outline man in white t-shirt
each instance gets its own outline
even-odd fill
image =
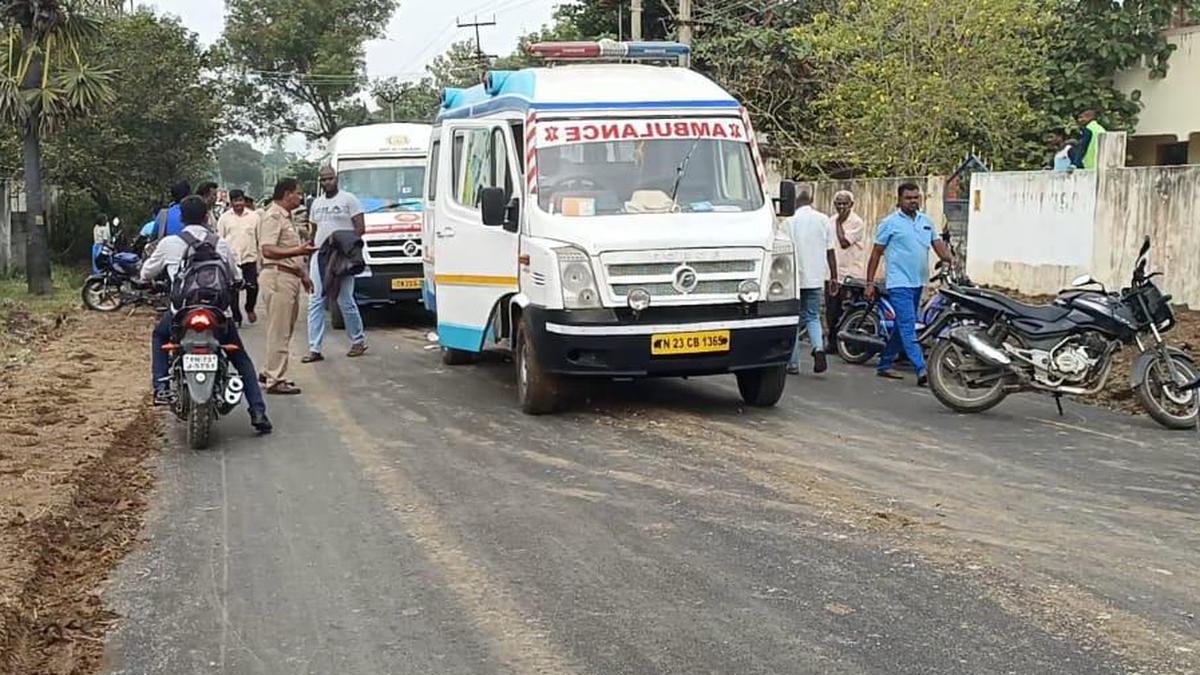
[[[308,220],[316,225],[314,244],[319,250],[332,233],[339,230],[352,230],[361,237],[365,231],[363,210],[358,199],[351,193],[339,190],[338,176],[332,167],[326,165],[320,169],[320,180],[323,193],[314,200],[309,208]],[[325,330],[324,293],[318,255],[314,255],[310,262],[310,275],[314,287],[311,293],[308,310],[308,325],[309,353],[300,360],[305,364],[323,360],[322,345]],[[336,301],[344,318],[346,332],[351,342],[351,348],[347,355],[353,357],[361,356],[367,349],[362,318],[354,298],[354,276],[347,276],[341,280]]]
[[[823,373],[828,367],[823,341],[821,318],[821,303],[826,287],[827,279],[830,294],[836,294],[838,286],[837,279],[836,239],[835,230],[828,217],[812,208],[812,195],[806,190],[801,190],[797,196],[798,211],[787,221],[786,229],[794,245],[797,265],[797,286],[800,294],[802,323],[807,329],[814,359],[814,373]],[[798,340],[787,369],[790,374],[799,374],[800,345]]]

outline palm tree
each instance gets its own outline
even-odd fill
[[[27,210],[30,219],[26,255],[26,272],[29,293],[46,294],[51,292],[51,271],[43,196],[41,154],[41,140],[67,119],[85,114],[94,107],[111,99],[111,73],[86,64],[81,54],[87,43],[99,34],[100,21],[86,13],[88,9],[105,10],[123,4],[117,0],[0,0],[0,120],[19,130],[22,141]]]

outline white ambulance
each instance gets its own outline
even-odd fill
[[[631,378],[734,373],[746,404],[774,406],[784,390],[786,364],[796,339],[799,316],[793,246],[775,224],[776,209],[767,194],[763,167],[746,112],[732,96],[703,76],[686,68],[629,63],[646,57],[658,60],[687,55],[687,47],[673,43],[542,43],[531,50],[547,58],[617,60],[621,63],[578,63],[489,74],[481,86],[446,92],[432,133],[425,199],[425,303],[434,310],[445,364],[466,364],[487,347],[511,350],[516,367],[518,399],[526,413],[551,413],[563,400],[574,377]],[[787,182],[780,187],[779,215],[790,215],[795,207],[795,187]]]
[[[419,300],[421,296],[423,249],[421,236],[426,157],[429,146],[431,127],[423,124],[390,123],[348,127],[340,130],[329,143],[320,163],[330,165],[338,172],[340,189],[353,193],[362,204],[365,214],[364,257],[368,268],[356,279],[355,293],[358,304],[365,306]],[[341,324],[335,304],[334,324]]]

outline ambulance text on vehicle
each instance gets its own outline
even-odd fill
[[[421,236],[425,167],[431,129],[430,125],[399,123],[365,125],[341,129],[329,143],[322,163],[328,163],[338,172],[340,189],[356,194],[365,212],[364,257],[368,267],[355,281],[355,296],[361,306],[420,300],[421,289],[423,249]]]
[[[584,63],[489,74],[481,85],[465,90],[447,90],[433,131],[425,196],[426,303],[436,310],[439,339],[447,364],[467,363],[485,347],[512,350],[521,405],[529,413],[554,410],[578,377],[630,378],[734,373],[745,402],[768,407],[780,399],[799,321],[793,245],[775,226],[776,209],[766,192],[762,164],[745,109],[718,85],[690,69],[630,63]],[[675,43],[605,43],[535,44],[534,49],[582,59],[619,51],[621,60],[635,59],[637,51],[683,55],[687,48]],[[780,216],[794,211],[794,185],[781,185]]]

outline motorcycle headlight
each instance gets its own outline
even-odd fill
[[[601,306],[599,292],[588,256],[581,250],[571,247],[555,249],[559,267],[564,307],[568,309],[578,309],[597,308]]]
[[[794,300],[796,296],[795,284],[796,286],[794,254],[790,246],[777,246],[771,256],[766,297],[766,301],[775,301]]]

